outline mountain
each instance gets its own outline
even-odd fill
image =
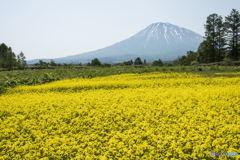
[[[81,54],[59,58],[53,59],[58,63],[86,63],[90,61],[94,58],[99,58],[101,62],[112,63],[125,61],[139,57],[148,61],[152,61],[160,58],[165,61],[170,61],[175,59],[179,56],[186,54],[186,52],[190,50],[195,51],[203,40],[202,36],[190,30],[168,23],[157,22],[150,25],[136,34],[125,40],[119,42],[107,47],[93,51],[88,52]],[[37,62],[39,60],[32,60],[27,62],[30,64]],[[49,61],[49,59],[44,59],[44,61]]]

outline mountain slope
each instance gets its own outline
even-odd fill
[[[201,35],[187,29],[179,27],[175,25],[168,23],[164,23],[158,22],[160,23],[154,23],[150,25],[146,28],[134,35],[127,39],[107,47],[97,50],[93,51],[66,57],[53,59],[59,63],[84,63],[88,62],[94,58],[99,58],[103,62],[111,63],[124,61],[132,59],[139,57],[148,61],[152,61],[156,59],[169,60],[173,60],[179,56],[184,55],[187,51],[191,50],[195,51],[203,39]]]

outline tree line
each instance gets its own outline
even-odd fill
[[[26,58],[22,52],[21,53],[17,55],[12,51],[11,47],[9,47],[5,44],[4,43],[0,44],[0,68],[4,68],[10,70],[12,70],[16,68],[20,69],[24,69],[26,66]]]
[[[234,9],[232,9],[232,10],[228,16],[226,16],[224,20],[222,16],[215,13],[208,16],[206,22],[205,26],[204,24],[205,32],[204,40],[199,46],[197,52],[190,51],[184,56],[178,58],[174,63],[176,64],[185,65],[189,65],[197,63],[206,63],[226,61],[236,61],[240,60],[240,14],[238,10]]]
[[[134,60],[132,60],[116,63],[111,64],[107,63],[103,63],[97,58],[92,59],[91,61],[85,64],[80,63],[78,64],[61,64],[57,63],[53,60],[52,60],[49,62],[45,62],[41,60],[39,60],[39,62],[33,65],[40,68],[56,67],[65,66],[98,66],[104,67],[119,66],[127,66],[136,65],[134,66],[141,65],[146,65],[159,66],[163,66],[164,64],[162,60],[160,59],[156,60],[151,63],[147,63],[147,62],[144,58],[143,62],[142,59],[139,57],[138,57]]]

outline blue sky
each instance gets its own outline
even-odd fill
[[[190,29],[202,35],[204,34],[204,24],[207,16],[212,13],[217,13],[223,16],[228,15],[233,8],[240,10],[240,0],[0,0],[0,43],[5,43],[13,48],[16,54],[23,51],[28,59],[41,58],[51,58],[67,56],[85,52],[105,47],[121,40],[125,39],[155,22],[167,22]]]

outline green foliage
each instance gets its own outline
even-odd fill
[[[6,90],[5,82],[4,81],[0,81],[0,94],[5,92]]]
[[[57,78],[51,73],[44,73],[43,76],[43,80],[42,78],[43,83],[54,81],[59,79]]]
[[[239,60],[240,58],[240,12],[235,9],[233,9],[230,14],[230,15],[225,18],[225,24],[227,32],[227,38],[228,52],[229,50],[228,55],[229,57],[234,60]]]
[[[22,51],[18,56],[17,54],[17,65],[19,69],[24,69],[27,65],[26,61],[26,57],[24,55]]]
[[[208,63],[212,62],[212,56],[213,58],[212,52],[213,54],[212,49],[212,48],[209,43],[205,40],[205,41],[202,42],[198,48],[198,52],[197,50],[198,56],[198,61],[201,63]]]
[[[90,65],[93,66],[101,66],[101,63],[99,59],[97,58],[95,58],[91,61]]]
[[[224,61],[227,65],[231,65],[231,59],[229,57],[225,57],[224,60]]]
[[[127,65],[123,62],[119,62],[121,63],[115,63],[111,65],[113,66],[123,66]]]
[[[25,60],[26,58],[22,52],[18,55],[16,56],[14,52],[12,50],[10,46],[9,48],[6,44],[2,43],[1,45],[0,43],[0,68],[9,69],[7,70],[12,70],[16,68],[23,69],[26,67],[26,60]]]
[[[50,66],[57,66],[57,65],[54,60],[51,60],[50,62]]]
[[[42,67],[46,67],[50,64],[49,63],[42,61],[44,60],[39,60],[39,62],[34,65],[37,66]]]
[[[142,65],[143,63],[140,57],[137,57],[134,62],[134,65]]]
[[[0,66],[1,68],[5,68],[11,70],[15,67],[17,63],[16,60],[16,55],[15,55],[13,51],[12,53],[12,49],[3,43],[0,46]]]
[[[204,49],[205,54],[208,54],[208,61],[211,62],[217,62],[223,60],[224,56],[225,46],[225,39],[224,34],[225,36],[225,30],[224,25],[222,19],[222,17],[216,14],[212,14],[208,16],[207,19],[205,26],[205,35],[206,41],[204,42],[208,44],[204,47],[207,47],[205,51]]]
[[[163,66],[163,63],[161,59],[157,60],[156,60],[152,62],[152,66]]]
[[[123,62],[124,65],[133,65],[133,61],[131,60]]]
[[[195,65],[199,64],[199,62],[195,60],[194,59],[191,63],[191,65]]]
[[[0,93],[4,91],[8,87],[12,87],[20,85],[32,85],[45,83],[58,80],[76,78],[91,78],[100,76],[104,76],[120,74],[125,73],[134,73],[159,72],[189,72],[198,73],[200,72],[199,67],[191,66],[186,66],[182,67],[176,66],[164,66],[160,67],[148,66],[137,67],[133,66],[118,66],[114,67],[91,67],[69,68],[64,68],[46,69],[30,70],[26,70],[4,71],[0,72]],[[240,66],[201,66],[201,74],[213,75],[212,72],[233,72],[240,71]]]
[[[100,66],[104,67],[111,67],[112,65],[108,63],[105,63]]]
[[[143,64],[146,65],[147,65],[147,63],[146,59],[144,59]]]
[[[230,15],[225,18],[225,22],[223,22],[223,17],[215,13],[208,16],[206,21],[205,28],[205,40],[199,45],[197,53],[193,57],[188,55],[187,55],[180,57],[176,60],[175,60],[174,64],[181,65],[188,65],[193,64],[192,61],[194,64],[201,63],[205,63],[222,62],[222,61],[226,62],[224,59],[228,57],[232,60],[230,61],[235,61],[240,59],[240,12],[235,9],[233,9],[230,14]],[[223,64],[233,64],[235,65],[237,63],[230,63],[228,62]],[[196,60],[196,56],[197,54],[197,58]]]
[[[193,63],[191,62],[197,61],[198,57],[198,53],[197,52],[189,51],[188,51],[186,56],[179,57],[174,63],[178,65],[190,65]]]

